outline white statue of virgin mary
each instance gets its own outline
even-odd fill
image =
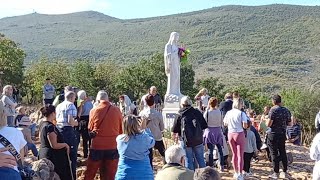
[[[168,78],[167,85],[167,89],[165,97],[168,101],[179,101],[179,99],[182,95],[180,91],[180,58],[178,54],[179,50],[178,43],[179,38],[179,34],[176,32],[172,32],[170,36],[170,38],[168,42],[165,46],[164,56],[165,66],[165,72]]]

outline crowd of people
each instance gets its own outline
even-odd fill
[[[81,156],[87,160],[84,175],[84,180],[93,180],[99,171],[100,179],[110,179],[123,180],[130,179],[159,180],[163,179],[170,180],[178,179],[185,180],[191,179],[202,180],[218,180],[222,178],[219,172],[224,172],[232,166],[234,171],[234,179],[241,180],[254,175],[250,164],[259,161],[258,154],[265,151],[273,168],[269,178],[273,179],[284,178],[289,178],[286,142],[299,146],[301,142],[301,126],[294,115],[282,105],[281,95],[274,95],[271,101],[272,107],[266,106],[262,114],[258,116],[254,110],[246,107],[244,100],[239,93],[235,92],[226,94],[222,102],[216,97],[210,97],[207,89],[202,89],[195,97],[196,107],[189,96],[182,97],[180,101],[180,109],[175,117],[173,125],[170,129],[173,142],[172,146],[166,147],[163,139],[165,129],[163,116],[159,109],[163,102],[155,87],[151,86],[148,93],[141,98],[140,109],[125,93],[119,96],[118,104],[109,101],[108,93],[102,90],[97,93],[96,100],[88,96],[86,91],[67,85],[60,94],[55,97],[55,88],[48,77],[43,88],[43,106],[39,111],[42,116],[40,124],[35,124],[27,114],[25,106],[19,106],[13,97],[13,87],[9,85],[4,86],[0,104],[0,177],[7,179],[21,179],[21,172],[24,168],[23,161],[25,156],[31,151],[34,157],[50,160],[54,166],[54,170],[62,180],[69,180],[76,179],[77,158]],[[320,137],[319,132],[314,139],[310,151],[310,157],[316,161],[312,179],[316,180],[320,178],[320,173],[315,169],[320,167]],[[162,159],[164,166],[155,174],[153,163],[154,148],[158,151]],[[320,112],[316,117],[315,123],[318,130],[320,125]],[[34,141],[39,138],[40,145],[37,149]],[[231,164],[228,163],[230,149],[232,156]],[[82,138],[82,152],[78,153],[81,140]],[[280,171],[280,161],[282,165],[282,171]],[[35,129],[39,131],[38,136]]]

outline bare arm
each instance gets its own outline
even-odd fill
[[[52,132],[48,134],[47,137],[51,147],[54,149],[56,149],[69,148],[69,146],[65,143],[58,143],[57,141],[57,137],[56,133]]]
[[[68,123],[72,126],[78,126],[78,121],[76,120],[75,119],[72,115],[68,115]]]
[[[273,122],[273,120],[272,120],[268,118],[267,120],[266,118],[266,123],[267,127],[271,127]]]
[[[4,154],[3,152],[9,151],[7,150],[10,148],[0,148],[0,167],[5,167],[12,168],[17,165],[16,160],[12,155]]]

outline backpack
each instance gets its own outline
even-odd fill
[[[198,145],[203,143],[203,132],[199,120],[197,120],[195,114],[194,116],[194,112],[192,112],[192,116],[190,116],[182,115],[181,122],[181,135],[186,146],[189,147],[194,147]]]

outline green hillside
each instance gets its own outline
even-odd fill
[[[288,85],[293,86],[308,87],[319,78],[320,26],[320,6],[269,5],[267,6],[223,6],[195,12],[143,19],[123,20],[113,18],[97,12],[88,11],[64,15],[44,15],[35,13],[27,15],[0,19],[0,32],[19,43],[27,53],[26,64],[43,56],[51,58],[61,58],[70,60],[79,59],[88,59],[93,61],[112,60],[125,64],[144,58],[148,58],[156,53],[163,53],[163,48],[169,37],[171,31],[179,31],[181,40],[191,51],[190,60],[197,72],[197,77],[210,76],[219,77],[228,82],[236,82],[248,84],[250,82],[263,85],[263,87]]]

